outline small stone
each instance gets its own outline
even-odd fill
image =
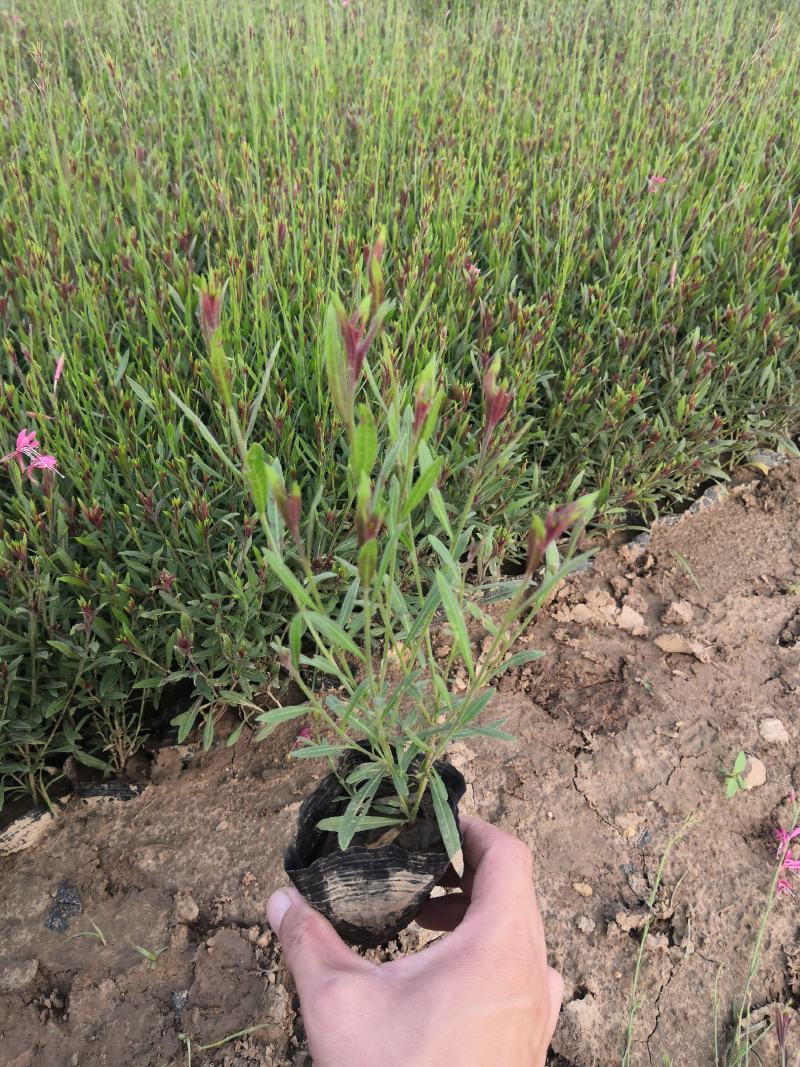
[[[552,821],[555,817],[553,812],[552,811],[548,811],[547,814],[547,818]]]
[[[688,601],[682,600],[671,602],[666,609],[661,618],[662,623],[669,626],[682,626],[687,625],[693,620],[694,610],[692,605]]]
[[[649,632],[642,615],[625,603],[615,618],[616,625],[633,636],[640,637],[648,636]]]
[[[217,832],[221,832],[230,828],[230,824],[225,818],[219,822],[215,828]]]
[[[647,935],[647,948],[653,951],[660,951],[667,952],[669,948],[669,941],[667,935],[663,933],[653,934],[652,933]]]
[[[690,639],[680,634],[672,633],[665,633],[656,637],[654,642],[659,649],[666,654],[680,654],[693,656],[701,662],[708,663],[711,659],[710,651],[702,646],[697,640]]]
[[[630,826],[627,826],[622,829],[622,836],[627,840],[632,839],[635,835],[636,831],[634,827]]]
[[[6,994],[18,993],[18,994],[27,992],[35,981],[39,970],[39,961],[35,959],[21,960],[5,960],[0,970],[0,991]]]
[[[273,936],[271,929],[263,933],[257,938],[256,945],[262,949],[266,949],[272,941]]]
[[[627,911],[621,908],[614,916],[613,922],[619,930],[625,933],[642,929],[647,922],[648,914],[647,910],[643,909],[636,911]]]
[[[762,738],[768,742],[778,744],[784,744],[788,743],[789,739],[788,731],[782,721],[777,718],[765,718],[759,722],[759,732]]]
[[[590,898],[593,894],[593,889],[587,882],[576,882],[572,884],[573,890],[584,898]]]
[[[584,915],[581,915],[576,918],[576,924],[579,929],[580,930],[587,935],[592,933],[596,926],[595,921],[589,917]]]
[[[757,757],[748,755],[744,773],[742,777],[745,790],[750,790],[760,786],[764,785],[767,779],[765,764]]]
[[[175,918],[180,923],[191,923],[195,921],[199,914],[199,907],[189,893],[180,890],[175,893]]]
[[[245,938],[251,943],[257,943],[260,933],[259,926],[255,925],[245,930]]]

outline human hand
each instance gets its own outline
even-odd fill
[[[461,1067],[543,1067],[564,994],[561,976],[547,966],[543,928],[533,886],[531,853],[519,840],[479,820],[463,816],[465,874],[458,883],[463,892],[430,899],[417,920],[423,927],[453,932],[418,953],[378,965],[367,961],[346,946],[325,918],[307,904],[295,888],[279,889],[268,900],[267,915],[297,986],[310,1050],[315,1067],[443,1067],[455,1062]]]

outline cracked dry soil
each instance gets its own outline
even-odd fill
[[[471,782],[463,806],[523,838],[533,850],[551,960],[563,973],[567,992],[550,1062],[559,1067],[599,1067],[619,1063],[632,973],[650,890],[664,844],[690,811],[698,817],[668,862],[644,961],[633,1064],[650,1066],[668,1054],[674,1067],[714,1063],[713,987],[719,968],[720,1021],[724,1025],[730,1000],[742,986],[775,855],[774,829],[786,816],[785,797],[800,781],[800,463],[736,485],[724,502],[655,531],[648,546],[605,547],[592,569],[565,585],[524,641],[548,655],[504,678],[494,708],[518,739],[507,746],[478,742],[455,747],[451,757]],[[280,856],[294,829],[299,801],[326,769],[288,761],[294,734],[286,729],[263,744],[240,743],[203,754],[196,745],[168,748],[132,769],[146,785],[138,799],[103,808],[74,801],[51,832],[29,851],[0,859],[0,1057],[1,1067],[176,1067],[187,1062],[178,1034],[192,1036],[193,1064],[297,1066],[309,1064],[296,997],[264,918],[264,901],[284,879]],[[754,992],[754,1007],[800,996],[797,904],[788,897],[774,911]],[[764,761],[767,781],[727,801],[719,773],[740,748]],[[60,889],[78,900],[61,931],[44,927]],[[384,955],[421,948],[430,936],[412,926]],[[260,1022],[266,1027],[209,1052],[197,1048]],[[164,950],[153,967],[132,946]],[[92,921],[102,930],[107,944],[87,935]]]

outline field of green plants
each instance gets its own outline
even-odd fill
[[[221,394],[230,387],[248,443],[258,442],[303,495],[302,533],[328,598],[341,597],[356,550],[346,435],[324,371],[324,310],[335,293],[351,311],[360,297],[365,259],[378,241],[390,313],[367,359],[363,390],[411,396],[417,376],[433,357],[446,395],[436,447],[443,509],[459,513],[482,442],[473,432],[486,368],[498,354],[511,405],[503,423],[506,472],[473,495],[475,578],[495,578],[518,567],[531,514],[597,489],[599,528],[641,523],[762,445],[789,449],[800,418],[800,56],[789,4],[735,0],[490,0],[289,0],[139,0],[22,0],[0,14],[0,796],[46,796],[68,753],[89,766],[120,767],[162,706],[212,741],[215,714],[232,703],[251,716],[250,703],[278,671],[271,645],[284,632],[290,600],[264,560],[253,500],[226,462],[238,449]],[[201,286],[219,313],[224,363],[212,371],[198,313]],[[442,520],[435,507],[422,520],[432,532]]]

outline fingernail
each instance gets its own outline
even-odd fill
[[[288,890],[282,889],[278,889],[270,898],[267,905],[267,919],[273,931],[279,935],[281,923],[286,913],[292,905],[293,900]]]

